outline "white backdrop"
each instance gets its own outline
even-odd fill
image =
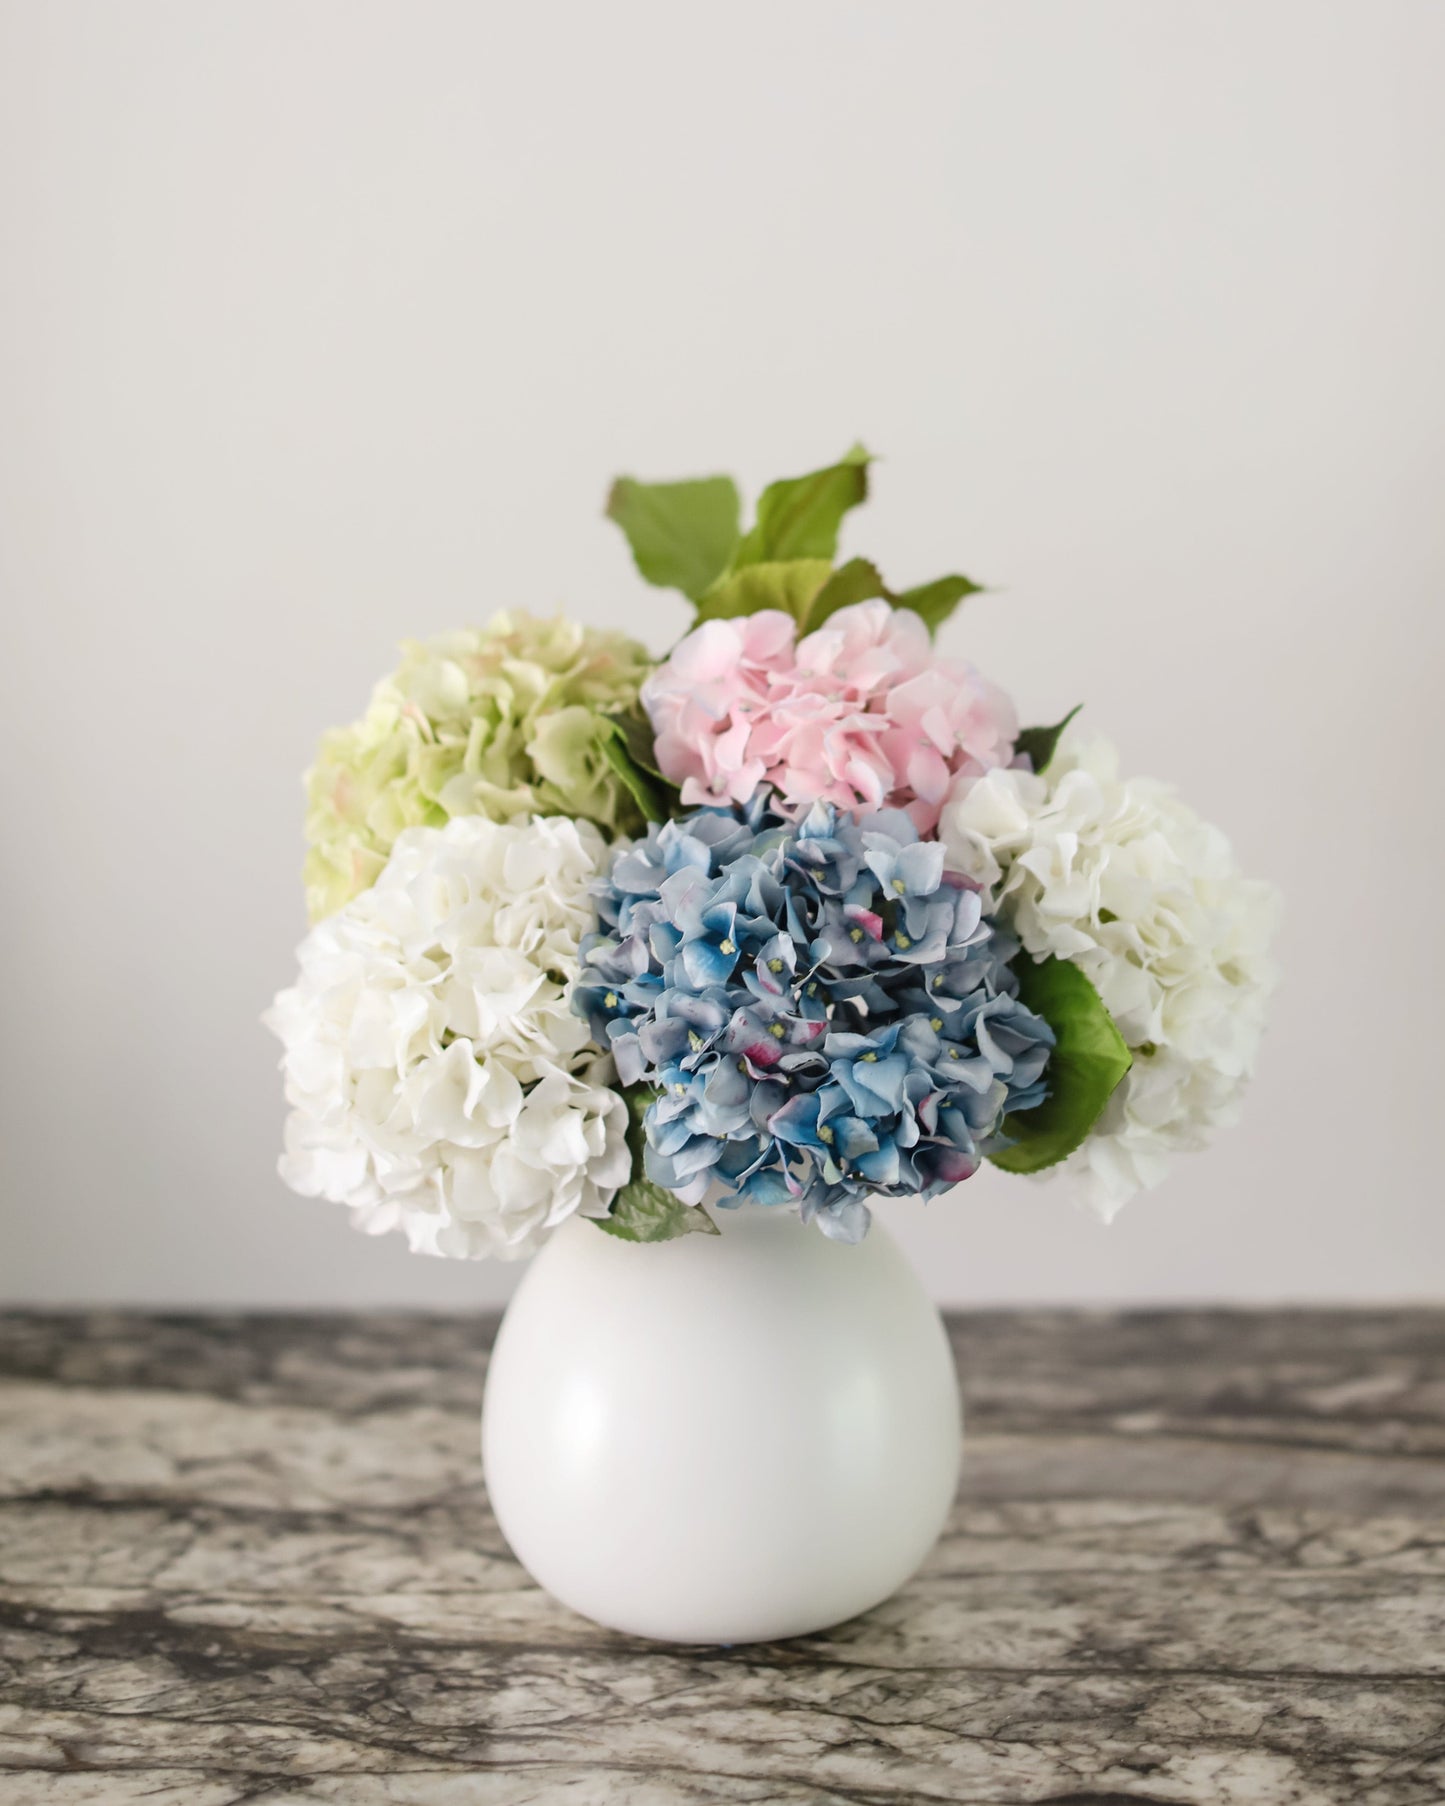
[[[4,586],[2,1295],[19,1301],[451,1303],[500,1297],[509,1271],[435,1264],[351,1234],[336,1207],[290,1199],[273,1174],[282,1113],[274,1045],[256,1023],[302,932],[299,776],[321,727],[357,714],[398,641],[518,606],[629,625],[662,650],[685,624],[684,606],[642,586],[600,508],[610,476],[736,471],[748,486],[829,460],[859,436],[886,458],[844,542],[907,582],[959,567],[992,585],[947,631],[1042,721],[1081,699],[1136,769],[1172,777],[1286,893],[1285,982],[1247,1122],[1104,1231],[1051,1191],[985,1174],[948,1200],[889,1211],[947,1300],[1440,1297],[1445,1291],[1445,1221],[1438,1170],[1441,977],[1440,747],[1445,276],[1445,9],[1434,0],[1113,0],[878,6],[843,0],[515,7],[456,0],[5,0],[0,6],[0,586]]]

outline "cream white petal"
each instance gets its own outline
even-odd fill
[[[1071,959],[1090,977],[1135,1055],[1134,1064],[1086,1144],[1057,1169],[1106,1220],[1132,1194],[1160,1182],[1172,1153],[1205,1145],[1212,1131],[1233,1119],[1256,1054],[1274,974],[1267,950],[1279,913],[1274,888],[1240,875],[1226,837],[1154,780],[1120,778],[1117,752],[1105,741],[1067,739],[1044,776],[1004,768],[958,780],[945,806],[939,829],[949,866],[987,884],[991,906],[1007,920],[1031,956]]]
[[[589,889],[610,851],[595,826],[558,817],[504,822],[464,815],[442,829],[406,828],[376,883],[316,926],[298,951],[299,981],[279,994],[263,1020],[281,1038],[290,1114],[281,1171],[293,1190],[349,1204],[358,1227],[369,1233],[402,1232],[415,1251],[457,1258],[515,1258],[532,1251],[549,1228],[577,1209],[600,1215],[629,1175],[625,1108],[612,1087],[616,1075],[570,1004],[582,936],[593,925]]]

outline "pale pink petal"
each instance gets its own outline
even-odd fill
[[[743,766],[748,750],[750,733],[748,720],[736,720],[724,733],[714,736],[706,745],[706,752],[713,770],[730,774],[735,773]]]
[[[741,627],[741,650],[743,658],[754,664],[772,665],[778,663],[791,664],[796,623],[791,616],[780,610],[764,610],[742,618],[732,625]]]
[[[670,658],[647,683],[655,684],[664,672],[673,687],[691,686],[724,680],[736,669],[743,651],[744,637],[736,621],[714,620],[706,623],[684,638],[674,650]]]
[[[655,728],[659,769],[681,787],[684,804],[748,799],[761,784],[774,786],[783,812],[797,816],[818,799],[855,811],[900,806],[928,832],[936,825],[939,804],[953,774],[1009,762],[1018,722],[1009,699],[963,659],[936,660],[926,629],[917,615],[875,599],[839,611],[820,629],[797,641],[795,623],[781,610],[706,624],[687,636],[644,685],[643,699]]]
[[[935,747],[919,743],[913,750],[906,765],[906,782],[919,798],[928,803],[940,805],[949,786],[951,775],[948,765]]]

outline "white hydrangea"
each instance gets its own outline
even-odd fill
[[[1119,779],[1117,753],[1103,739],[1063,745],[1044,776],[1007,768],[959,781],[945,806],[939,830],[950,865],[979,882],[1031,954],[1071,959],[1088,974],[1134,1055],[1134,1063],[1087,1142],[1054,1171],[1070,1177],[1106,1222],[1134,1192],[1158,1184],[1173,1153],[1203,1147],[1212,1131],[1233,1119],[1255,1058],[1275,973],[1266,953],[1279,913],[1273,886],[1241,877],[1226,838],[1156,781]]]
[[[315,927],[299,948],[300,977],[263,1018],[283,1041],[289,1118],[280,1174],[296,1192],[350,1204],[356,1224],[370,1233],[402,1229],[413,1251],[458,1257],[514,1259],[534,1251],[547,1231],[573,1213],[602,1216],[630,1172],[625,1105],[611,1085],[615,1073],[570,1005],[581,936],[593,925],[588,889],[609,851],[593,824],[560,817],[502,823],[465,815],[440,828],[418,827],[399,835],[379,881]]]

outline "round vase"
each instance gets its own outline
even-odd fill
[[[878,1221],[856,1247],[833,1243],[787,1210],[749,1207],[715,1213],[722,1233],[645,1246],[618,1240],[582,1218],[565,1222],[536,1257],[505,1313],[488,1370],[482,1421],[483,1464],[491,1501],[505,1539],[534,1580],[567,1606],[607,1627],[658,1640],[729,1644],[815,1633],[881,1603],[912,1575],[937,1539],[955,1493],[961,1452],[961,1416],[954,1364],[939,1315],[897,1244]]]

